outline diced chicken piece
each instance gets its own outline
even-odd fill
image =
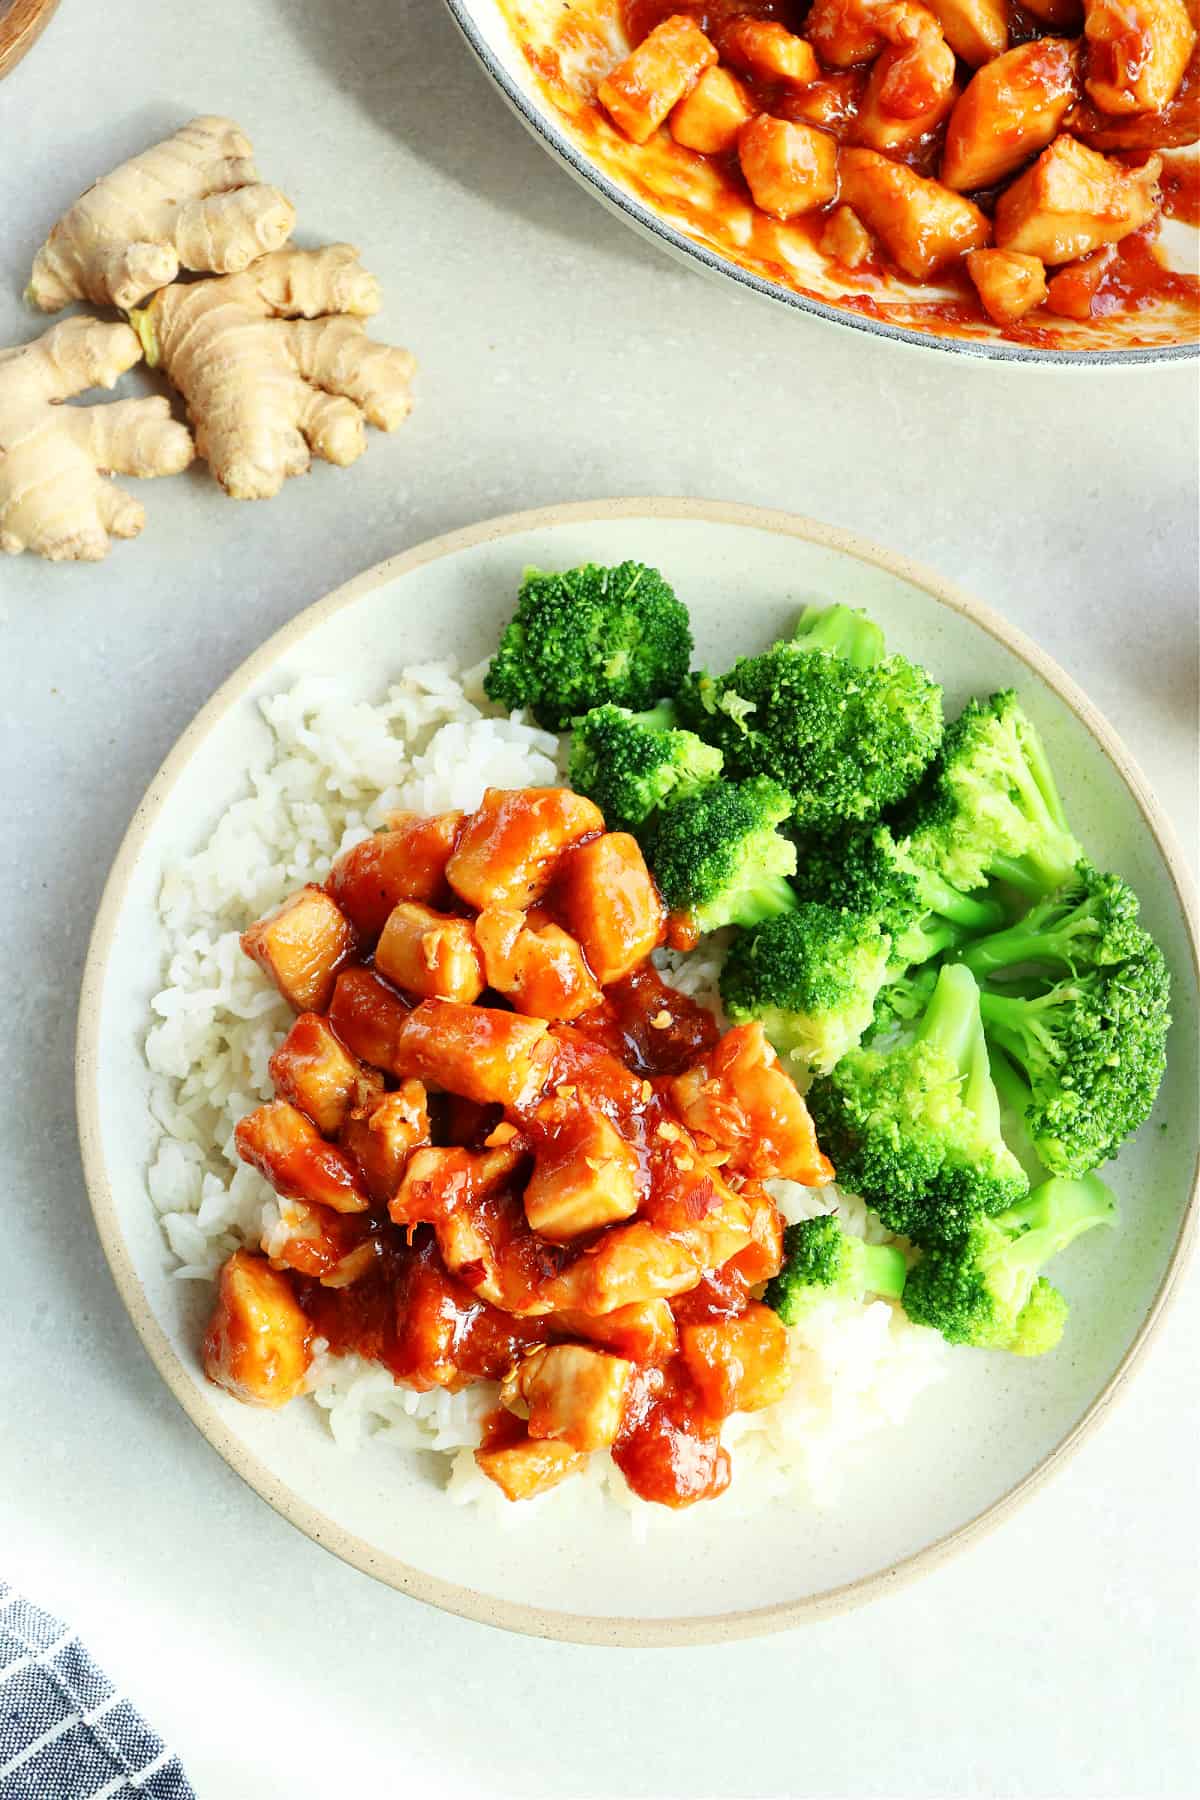
[[[483,1474],[497,1485],[510,1501],[527,1500],[551,1489],[570,1476],[582,1471],[587,1465],[587,1454],[573,1449],[568,1445],[551,1439],[536,1440],[526,1439],[513,1445],[491,1449],[480,1449],[475,1452],[475,1462]]]
[[[382,1093],[382,1078],[364,1066],[344,1049],[325,1019],[314,1013],[303,1013],[270,1058],[269,1071],[279,1095],[304,1112],[325,1136],[335,1137],[353,1107],[362,1106]]]
[[[379,973],[396,986],[424,998],[437,998],[468,1003],[476,999],[486,986],[483,962],[471,921],[438,913],[417,902],[400,902],[391,912],[380,936],[374,962]]]
[[[603,816],[593,803],[565,788],[514,790],[488,789],[480,807],[467,818],[454,853],[447,864],[447,879],[457,895],[478,911],[491,906],[525,909],[541,897],[549,886],[563,852],[583,838],[603,830]]]
[[[603,987],[620,980],[638,966],[664,939],[667,913],[636,840],[627,833],[606,833],[575,848],[563,863],[558,891],[568,927],[581,946],[596,979]]]
[[[994,322],[1003,326],[1017,322],[1046,299],[1047,287],[1045,267],[1038,258],[1006,250],[986,249],[969,253],[966,259],[968,272],[978,292],[985,311]]]
[[[841,198],[854,208],[900,269],[915,279],[924,280],[972,249],[984,247],[992,236],[989,221],[979,208],[937,181],[918,176],[913,170],[877,152],[858,147],[842,150],[839,160]]]
[[[370,1195],[377,1203],[386,1204],[393,1198],[400,1183],[410,1152],[430,1141],[430,1127],[424,1085],[415,1079],[403,1081],[397,1090],[351,1112],[341,1128],[340,1143],[359,1165]]]
[[[818,79],[821,71],[815,52],[805,39],[792,33],[776,21],[757,19],[744,15],[731,19],[720,31],[719,47],[723,59],[743,71],[761,80],[803,86]]]
[[[531,1103],[545,1083],[555,1049],[545,1022],[494,1009],[427,999],[406,1017],[397,1048],[395,1073],[414,1076],[430,1085],[484,1104],[494,1103],[515,1107]]]
[[[1024,10],[1041,23],[1059,32],[1070,33],[1080,31],[1084,21],[1084,9],[1083,0],[1024,0]]]
[[[325,887],[364,939],[374,940],[382,930],[394,906],[405,900],[435,905],[449,897],[444,872],[464,819],[461,811],[429,816],[407,813],[391,814],[389,825],[339,857],[334,863]]]
[[[374,1263],[378,1240],[371,1235],[371,1222],[361,1215],[336,1213],[326,1206],[281,1198],[276,1219],[263,1230],[260,1248],[276,1267],[288,1267],[299,1274],[335,1285],[348,1285]]]
[[[804,24],[805,34],[826,66],[843,69],[871,62],[884,47],[885,40],[878,23],[881,9],[875,0],[814,0]]]
[[[646,143],[706,68],[718,62],[717,50],[690,16],[674,14],[661,22],[599,85],[598,99],[620,130],[636,144]]]
[[[847,268],[855,269],[871,259],[873,251],[873,239],[851,207],[842,204],[833,211],[821,234],[819,246],[823,254]]]
[[[545,1020],[571,1020],[601,1004],[603,997],[576,940],[552,922],[533,928],[521,911],[490,907],[479,914],[475,923],[475,935],[483,957],[487,985],[510,1000],[516,1011]]]
[[[395,1224],[438,1223],[457,1210],[484,1199],[507,1185],[525,1152],[519,1139],[511,1144],[483,1152],[457,1147],[419,1147],[408,1157],[401,1182],[388,1208]]]
[[[742,83],[728,70],[718,66],[706,69],[689,93],[675,107],[670,116],[670,130],[675,141],[684,147],[706,154],[718,154],[730,151],[735,147],[739,130],[755,113],[755,106]]]
[[[678,1341],[677,1330],[669,1302],[663,1298],[629,1305],[604,1314],[594,1315],[563,1308],[550,1315],[549,1324],[553,1332],[591,1340],[638,1364],[652,1366],[664,1364],[676,1352]]]
[[[1120,115],[1161,111],[1176,95],[1198,34],[1183,0],[1084,0],[1087,49],[1086,89],[1093,102],[1106,113]]]
[[[1049,283],[1047,302],[1049,310],[1060,316],[1083,320],[1091,316],[1095,298],[1117,253],[1115,245],[1107,245],[1079,261],[1062,268]]]
[[[753,1209],[750,1200],[731,1189],[713,1163],[706,1162],[693,1138],[682,1126],[664,1117],[655,1127],[648,1146],[651,1174],[650,1190],[641,1207],[645,1220],[683,1249],[703,1273],[719,1267],[749,1246],[752,1240]]]
[[[701,1271],[694,1258],[684,1246],[661,1235],[645,1220],[613,1227],[563,1272],[547,1281],[540,1292],[548,1310],[570,1309],[594,1315],[614,1312],[620,1308],[685,1292],[698,1283]]]
[[[1114,115],[1104,112],[1085,94],[1064,121],[1064,130],[1099,151],[1164,150],[1188,146],[1200,140],[1200,45],[1199,41],[1193,50],[1176,96],[1160,111],[1152,113]]]
[[[786,1329],[774,1311],[753,1301],[739,1316],[710,1323],[685,1325],[680,1332],[681,1353],[706,1412],[712,1418],[723,1418],[736,1411],[754,1411],[773,1404],[786,1392],[791,1376]]]
[[[740,164],[756,206],[783,221],[820,208],[834,197],[837,190],[837,146],[835,138],[808,123],[793,122],[762,114],[745,126],[737,139]]]
[[[234,1134],[239,1157],[262,1173],[278,1193],[288,1198],[321,1204],[345,1214],[366,1211],[370,1201],[358,1169],[340,1149],[324,1140],[311,1120],[287,1101],[277,1100],[261,1107],[239,1121]]]
[[[327,1010],[338,970],[355,952],[355,938],[350,922],[323,889],[310,884],[288,899],[277,911],[257,922],[241,935],[241,949],[261,966],[296,1012]]]
[[[1074,260],[1107,243],[1116,242],[1149,221],[1158,203],[1157,182],[1163,164],[1160,156],[1152,154],[1140,168],[1126,168],[1064,135],[1057,138],[1026,173],[1019,177],[999,199],[994,216],[997,247],[1039,257],[1044,264],[1055,265]]]
[[[971,67],[978,67],[999,56],[1006,50],[1008,42],[1008,18],[1005,0],[925,0],[925,4],[940,24],[946,40],[956,55]]]
[[[752,1210],[750,1243],[732,1258],[727,1266],[749,1286],[768,1280],[778,1273],[782,1263],[783,1219],[771,1195],[757,1184],[747,1183],[742,1190],[742,1198],[750,1203]]]
[[[956,190],[983,190],[1004,178],[1053,140],[1078,95],[1078,45],[1069,39],[1048,37],[1015,47],[978,71],[956,103],[946,133],[941,172],[943,183]]]
[[[925,7],[903,2],[882,9],[879,24],[890,41],[872,67],[853,131],[854,142],[881,151],[900,153],[919,145],[947,116],[956,99],[955,56],[934,16]]]
[[[731,1165],[757,1177],[777,1176],[814,1186],[834,1179],[833,1167],[818,1147],[815,1130],[804,1099],[775,1056],[759,1021],[728,1030],[714,1050],[667,1085],[673,1105],[688,1128],[732,1150]]]
[[[577,1106],[571,1117],[555,1132],[546,1148],[539,1148],[523,1201],[530,1228],[553,1242],[567,1242],[579,1235],[634,1216],[639,1204],[639,1159],[635,1146],[623,1139],[611,1121],[595,1107]]]
[[[826,130],[840,142],[845,141],[851,133],[865,91],[867,76],[863,69],[852,69],[846,72],[828,75],[804,88],[785,95],[776,104],[777,115],[790,120],[806,122]]]
[[[399,1073],[396,1063],[401,1034],[410,1009],[398,994],[372,970],[352,966],[337,978],[329,1013],[329,1021],[338,1038],[353,1054],[374,1067],[392,1073]]]
[[[532,1439],[562,1441],[583,1452],[609,1446],[619,1434],[634,1368],[633,1363],[601,1351],[567,1343],[536,1348],[506,1377],[501,1390],[501,1402],[512,1410],[527,1413],[529,1434]]]
[[[208,1378],[245,1403],[277,1408],[303,1391],[310,1360],[311,1328],[285,1276],[270,1267],[266,1259],[241,1249],[227,1260],[220,1273],[217,1301],[203,1343],[203,1367]]]

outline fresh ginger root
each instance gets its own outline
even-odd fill
[[[138,476],[177,474],[193,460],[193,445],[186,427],[172,420],[166,397],[127,399],[92,408],[67,407],[61,403],[91,387],[109,388],[141,358],[141,347],[131,327],[77,316],[55,326],[27,345],[0,351],[0,550],[15,555],[26,549],[53,560],[100,560],[109,550],[110,536],[136,537],[145,522],[142,506],[101,475],[103,470]]]
[[[334,245],[318,250],[282,250],[263,257],[242,274],[170,286],[156,293],[145,309],[130,315],[152,367],[160,365],[187,401],[198,450],[228,493],[239,500],[275,496],[286,479],[308,471],[311,452],[343,467],[355,461],[365,450],[364,418],[386,432],[395,429],[410,411],[409,384],[415,361],[408,352],[370,340],[360,320],[379,309],[379,284],[360,266],[353,246]]]
[[[287,242],[295,220],[294,207],[277,188],[258,183],[250,141],[231,120],[203,116],[97,181],[58,222],[36,257],[26,299],[46,312],[56,312],[73,300],[87,300],[128,310],[175,279],[181,269],[225,274],[238,271]]]

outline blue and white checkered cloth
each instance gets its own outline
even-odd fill
[[[67,1625],[36,1607],[0,1579],[0,1800],[195,1800],[194,1793],[176,1757],[98,1667]]]

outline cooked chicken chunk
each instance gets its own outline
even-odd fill
[[[668,1084],[672,1102],[691,1131],[703,1134],[732,1151],[731,1166],[753,1176],[778,1176],[813,1186],[833,1179],[833,1167],[818,1147],[815,1129],[802,1096],[775,1056],[758,1021],[730,1029],[713,1050]]]
[[[717,50],[690,16],[676,14],[664,20],[599,84],[598,98],[620,130],[635,143],[645,143],[706,68],[718,61]]]
[[[770,1279],[779,1272],[782,1263],[783,1219],[771,1195],[756,1183],[745,1183],[740,1196],[751,1207],[750,1242],[731,1258],[728,1266],[750,1286]]]
[[[355,1056],[374,1067],[397,1074],[396,1060],[402,1031],[410,1009],[398,994],[374,972],[362,967],[351,967],[338,976],[330,1006],[329,1021],[337,1036]]]
[[[438,913],[417,902],[400,902],[391,912],[380,936],[375,955],[375,965],[380,974],[400,988],[424,998],[436,998],[467,1003],[476,999],[486,986],[483,961],[471,920]]]
[[[902,0],[880,12],[880,27],[887,35],[888,45],[873,64],[853,130],[854,142],[876,150],[900,153],[919,145],[948,115],[957,95],[955,56],[932,13],[922,6]]]
[[[893,261],[912,278],[924,280],[969,250],[986,245],[991,235],[989,222],[980,209],[939,182],[919,176],[910,168],[874,151],[858,147],[842,150],[839,160],[841,195],[885,246]]]
[[[1183,0],[1084,0],[1087,49],[1086,91],[1098,107],[1106,113],[1120,115],[1162,111],[1176,95],[1197,37],[1196,28]]]
[[[450,885],[461,899],[477,910],[495,906],[524,909],[539,899],[550,885],[560,858],[572,844],[603,829],[603,816],[591,802],[565,788],[513,790],[488,789],[481,805],[466,821],[446,871]]]
[[[208,1378],[245,1403],[278,1408],[304,1390],[310,1359],[311,1328],[285,1277],[271,1268],[265,1259],[241,1249],[228,1259],[220,1274],[217,1300],[203,1344],[203,1367]]]
[[[500,1393],[504,1406],[527,1415],[530,1438],[559,1440],[582,1452],[609,1446],[619,1433],[634,1371],[633,1363],[598,1350],[576,1345],[560,1344],[536,1348],[506,1377]]]
[[[532,1229],[553,1242],[566,1242],[582,1234],[633,1216],[639,1206],[639,1159],[635,1147],[623,1139],[609,1119],[595,1107],[580,1105],[537,1152],[534,1169],[525,1191],[525,1213]]]
[[[680,1333],[681,1353],[705,1408],[711,1416],[721,1418],[734,1411],[754,1411],[770,1405],[781,1397],[790,1381],[787,1331],[776,1314],[761,1304],[751,1303],[743,1313],[730,1319],[683,1326]]]
[[[978,292],[985,311],[994,322],[1003,327],[1016,322],[1047,299],[1046,269],[1037,257],[996,249],[986,249],[969,253],[966,260],[968,272]]]
[[[820,66],[812,47],[805,39],[790,32],[778,22],[741,16],[729,21],[720,31],[719,46],[723,59],[744,72],[763,80],[803,86],[819,78]]]
[[[1078,45],[1072,40],[1050,37],[1017,46],[979,70],[956,103],[947,128],[941,171],[942,182],[956,190],[983,190],[1004,178],[1052,141],[1078,95]]]
[[[944,36],[954,52],[971,67],[977,67],[1002,54],[1008,44],[1008,15],[1004,0],[924,0],[926,4],[941,25]]]
[[[568,1309],[595,1315],[684,1292],[697,1285],[702,1270],[688,1248],[661,1235],[646,1221],[638,1220],[612,1228],[563,1272],[544,1283],[541,1296],[549,1310]]]
[[[352,1111],[341,1128],[340,1144],[357,1162],[373,1200],[386,1205],[396,1193],[411,1151],[430,1142],[430,1127],[424,1085],[413,1078],[402,1082],[397,1090]]]
[[[280,1198],[277,1220],[264,1230],[260,1247],[275,1267],[285,1267],[333,1286],[349,1285],[373,1264],[378,1240],[371,1236],[371,1222],[361,1215],[336,1213],[327,1206]]]
[[[572,1449],[569,1445],[550,1439],[537,1440],[525,1439],[512,1445],[475,1451],[475,1461],[482,1473],[496,1484],[510,1501],[528,1500],[554,1487],[586,1466],[587,1454]]]
[[[519,1107],[535,1098],[546,1080],[554,1048],[546,1023],[495,1009],[428,999],[407,1016],[397,1044],[395,1073],[412,1076],[473,1101]]]
[[[1128,168],[1064,135],[1057,138],[1036,163],[1001,195],[995,211],[996,244],[1000,248],[1037,256],[1048,266],[1075,260],[1104,244],[1117,241],[1147,222],[1157,208],[1157,182],[1162,166],[1161,156],[1153,155],[1139,168]]]
[[[488,986],[506,997],[517,1011],[546,1020],[571,1020],[599,1006],[603,997],[576,940],[552,922],[533,927],[521,911],[491,907],[480,913],[475,922],[475,937],[482,953]]]
[[[667,913],[635,839],[627,833],[606,833],[575,848],[563,862],[557,889],[568,927],[582,947],[596,980],[604,987],[625,977],[664,940]]]
[[[419,1147],[408,1157],[399,1186],[389,1206],[389,1214],[395,1224],[440,1223],[457,1211],[467,1209],[507,1185],[525,1153],[519,1141],[487,1151],[474,1151],[460,1147]]]
[[[618,1355],[644,1366],[655,1366],[666,1362],[676,1351],[678,1342],[675,1321],[668,1300],[658,1299],[632,1304],[604,1314],[594,1315],[568,1309],[557,1309],[548,1320],[553,1331],[594,1341]]]
[[[1118,254],[1116,246],[1106,245],[1077,262],[1067,265],[1056,273],[1048,286],[1047,301],[1048,309],[1058,315],[1083,320],[1091,316],[1095,298],[1111,265]]]
[[[269,1071],[279,1095],[304,1112],[325,1136],[335,1137],[352,1108],[365,1105],[382,1094],[383,1079],[363,1065],[343,1048],[324,1018],[314,1013],[303,1013],[270,1058]]]
[[[755,107],[744,85],[729,71],[721,67],[707,68],[690,92],[675,107],[670,116],[670,130],[675,141],[684,147],[706,154],[725,153],[734,149],[740,128],[754,115]]]
[[[871,62],[886,44],[878,23],[880,9],[877,0],[814,0],[805,20],[805,33],[826,66],[842,69]]]
[[[296,1012],[327,1010],[337,972],[355,951],[355,937],[349,921],[330,897],[320,888],[310,884],[284,902],[278,910],[254,924],[241,935],[241,949],[264,969]]]
[[[819,208],[833,198],[837,190],[837,146],[834,137],[807,123],[788,121],[762,114],[743,127],[738,140],[739,161],[756,206],[782,221]]]
[[[323,1139],[312,1121],[287,1101],[278,1100],[260,1107],[239,1121],[234,1133],[238,1156],[261,1172],[281,1196],[325,1205],[342,1214],[367,1211],[369,1199],[359,1170],[341,1150]]]
[[[327,882],[327,890],[365,939],[377,938],[394,906],[405,900],[437,905],[449,898],[444,872],[464,817],[460,811],[425,817],[410,813],[392,814],[388,829],[378,832],[339,857],[334,863]]]
[[[873,239],[851,207],[843,205],[833,211],[821,234],[819,246],[823,254],[847,268],[857,268],[870,259],[873,251]]]

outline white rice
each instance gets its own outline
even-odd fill
[[[158,1140],[146,1182],[180,1278],[210,1282],[239,1245],[278,1244],[288,1231],[287,1210],[261,1176],[238,1161],[231,1142],[236,1121],[273,1092],[266,1063],[293,1016],[264,974],[239,950],[238,933],[308,880],[323,880],[335,855],[367,835],[391,808],[430,812],[477,806],[485,787],[546,785],[561,775],[561,745],[554,735],[488,711],[474,671],[457,677],[448,663],[409,668],[378,705],[346,699],[334,678],[310,676],[261,705],[269,731],[248,779],[250,792],[226,811],[204,848],[166,873],[160,898],[165,976],[146,1043]],[[938,1334],[912,1326],[899,1309],[880,1300],[863,1306],[831,1301],[791,1334],[794,1377],[787,1395],[772,1407],[728,1420],[722,1434],[733,1459],[733,1482],[718,1506],[744,1513],[785,1494],[830,1504],[863,1441],[906,1418],[919,1393],[944,1372],[945,1345]],[[369,1441],[443,1456],[452,1501],[483,1505],[510,1525],[579,1492],[579,1478],[524,1506],[511,1507],[474,1466],[480,1419],[497,1402],[494,1384],[420,1394],[397,1385],[380,1366],[323,1352],[315,1357],[310,1386],[338,1444],[353,1449]],[[789,1221],[836,1208],[847,1228],[880,1243],[889,1237],[860,1201],[833,1186],[811,1189],[781,1181],[772,1188]],[[683,990],[715,1006],[721,947],[716,938],[689,956],[663,955],[664,974]],[[636,1530],[676,1515],[634,1497],[608,1455],[596,1453],[583,1480],[628,1510]]]

